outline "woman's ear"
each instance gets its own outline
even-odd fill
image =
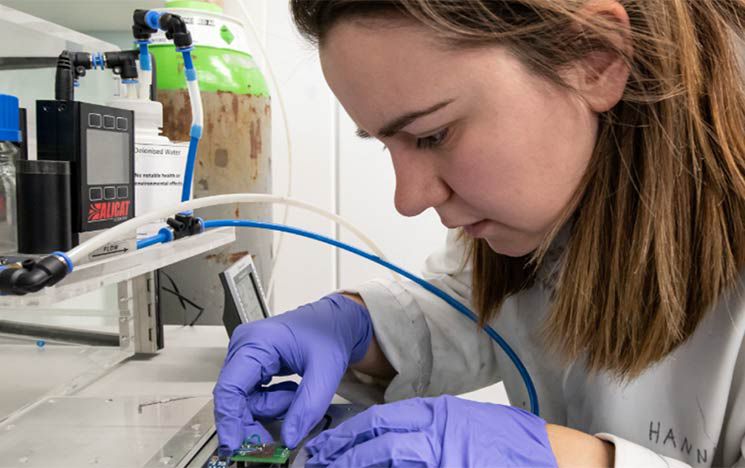
[[[576,89],[592,110],[599,113],[607,111],[614,107],[622,98],[630,73],[627,57],[631,57],[632,47],[630,37],[630,24],[628,14],[622,5],[614,0],[590,0],[579,13],[590,21],[599,16],[608,23],[616,26],[618,32],[612,40],[615,50],[597,50],[589,53],[571,66],[566,77],[568,82]]]

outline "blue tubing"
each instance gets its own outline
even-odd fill
[[[151,65],[148,43],[150,41],[138,41],[139,46],[140,58],[140,66],[143,71],[151,71],[152,68]]]
[[[157,244],[167,242],[165,238],[159,234],[137,241],[137,250],[141,249]]]
[[[190,142],[187,159],[182,190],[182,201],[188,201],[191,197],[191,193],[194,167],[197,154],[198,144],[202,133],[202,129],[200,125],[193,123],[190,133]],[[191,48],[182,51],[184,63],[184,68],[186,80],[193,82],[197,80],[197,75],[194,66],[191,54]]]
[[[281,231],[316,240],[356,254],[393,271],[420,285],[425,289],[442,299],[473,322],[478,323],[478,317],[465,306],[450,295],[428,282],[376,256],[344,243],[315,233],[287,226],[270,223],[266,223],[248,220],[211,220],[204,223],[205,229],[221,227],[247,227]],[[491,326],[485,325],[484,330],[501,348],[515,366],[523,379],[530,400],[530,411],[539,417],[539,404],[536,390],[533,382],[525,366],[511,347]]]
[[[197,79],[196,71],[194,66],[193,61],[191,54],[191,49],[182,50],[182,54],[184,62],[184,68],[185,76],[187,81],[196,81]]]
[[[416,283],[443,300],[473,322],[478,324],[478,319],[474,313],[456,299],[432,284],[385,260],[345,243],[327,237],[322,235],[284,225],[246,220],[210,220],[204,222],[205,229],[221,227],[246,227],[264,229],[284,232],[316,240],[355,254],[387,268]],[[539,417],[540,409],[536,389],[527,369],[514,351],[504,339],[490,325],[484,325],[483,329],[489,337],[499,345],[516,368],[524,382],[529,399],[531,412]],[[137,242],[138,249],[158,243],[169,241],[161,239],[160,234]]]
[[[167,228],[163,228],[159,230],[158,234],[148,237],[144,239],[138,240],[136,246],[138,250],[160,243],[166,243],[172,241],[174,237],[173,232]]]
[[[188,201],[191,197],[191,193],[194,168],[198,149],[199,137],[191,136],[190,140],[184,177],[184,182],[182,188],[182,194],[181,201]]]

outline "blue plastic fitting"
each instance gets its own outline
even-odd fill
[[[149,51],[148,45],[150,41],[138,41],[140,53],[140,66],[143,71],[151,71],[152,69]]]
[[[197,79],[196,71],[194,66],[193,61],[191,54],[191,47],[187,50],[181,51],[183,56],[185,72],[186,80],[189,81],[196,81]]]
[[[161,13],[153,10],[149,10],[145,16],[145,20],[148,26],[152,29],[159,30],[160,28],[159,19],[160,21]]]
[[[102,52],[97,52],[92,54],[91,58],[92,68],[94,69],[99,68],[104,71],[105,65],[104,56]]]
[[[174,237],[174,233],[173,232],[170,228],[164,227],[165,228],[161,228],[158,232],[158,235],[162,237],[162,242],[165,243],[173,241]]]
[[[196,70],[192,68],[193,69],[191,69],[186,68],[185,71],[186,80],[192,82],[197,80],[197,77]]]

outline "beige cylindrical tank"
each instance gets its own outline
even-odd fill
[[[204,124],[195,167],[193,194],[194,198],[229,193],[271,193],[271,110],[269,93],[263,76],[248,51],[245,29],[238,20],[222,15],[222,0],[200,1],[178,0],[166,2],[165,10],[182,16],[189,27],[194,42],[193,59],[198,76],[204,110]],[[230,245],[163,269],[160,275],[160,304],[164,323],[191,323],[203,309],[199,324],[221,324],[224,296],[218,274],[245,255],[252,255],[264,286],[270,277],[272,240],[271,232],[243,228],[237,230],[237,241]],[[164,134],[173,141],[188,140],[191,123],[190,105],[183,70],[183,58],[162,34],[154,37],[150,50],[155,58],[158,98],[164,109]],[[271,207],[262,205],[231,205],[198,210],[196,214],[206,219],[250,219],[271,222]]]

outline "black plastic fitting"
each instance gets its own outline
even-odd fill
[[[75,82],[86,74],[86,70],[94,68],[91,54],[83,52],[72,52],[65,50],[58,56],[55,80],[55,99],[63,101],[74,101],[74,88]],[[131,80],[137,79],[138,75],[136,62],[139,57],[139,52],[135,50],[104,52],[105,67],[113,70],[115,74],[120,75],[122,79]]]
[[[74,99],[74,84],[80,77],[85,76],[87,70],[91,69],[93,66],[90,53],[81,52],[72,52],[65,50],[58,56],[55,79],[55,99],[60,100],[70,101]]]
[[[151,28],[147,23],[146,19],[146,15],[149,10],[136,9],[133,14],[133,24],[132,29],[134,38],[137,40],[149,40],[151,36],[157,32],[157,30]]]
[[[191,36],[183,19],[179,15],[168,13],[164,13],[160,18],[159,23],[161,27],[166,33],[166,37],[174,42],[177,49],[183,49],[191,47],[193,43]]]
[[[59,100],[70,101],[74,100],[74,85],[78,79],[86,75],[86,71],[93,68],[92,54],[84,52],[72,52],[65,50],[58,56],[55,80],[55,99]],[[138,52],[130,50],[104,53],[106,68],[110,68],[123,79],[138,79],[136,61],[139,57]]]
[[[167,38],[173,41],[177,49],[186,49],[193,45],[192,39],[185,22],[181,16],[171,13],[164,13],[160,15],[158,22],[160,28],[164,30]],[[138,40],[149,40],[152,34],[157,32],[148,25],[146,17],[149,10],[138,9],[133,12],[133,24],[132,29],[134,38]]]
[[[203,220],[190,214],[179,213],[175,215],[175,217],[167,219],[167,224],[172,228],[175,240],[204,232],[204,227]]]
[[[37,292],[46,287],[54,285],[64,278],[68,272],[68,267],[65,260],[55,255],[49,255],[37,261],[31,260],[25,260],[20,266],[12,267],[6,267],[0,271],[0,293],[4,294],[21,295]]]
[[[82,52],[72,52],[74,72],[75,80],[85,75],[87,70],[93,69],[92,57],[90,53]]]
[[[66,50],[64,50],[59,56],[57,60],[55,79],[55,100],[61,100],[70,101],[74,99],[74,81],[75,81],[73,60],[74,58],[72,53]]]
[[[137,79],[138,75],[136,62],[139,57],[139,51],[135,50],[126,50],[128,51],[105,52],[104,55],[106,64],[106,68],[112,69],[115,74],[126,80]]]

